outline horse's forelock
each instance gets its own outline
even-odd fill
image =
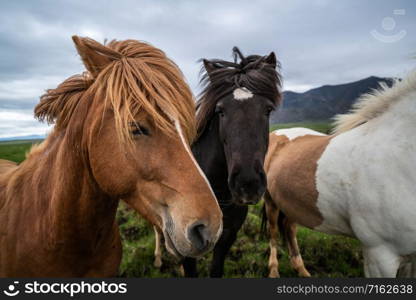
[[[193,141],[196,132],[195,123],[195,108],[192,94],[179,69],[174,62],[167,58],[163,51],[145,43],[133,40],[119,41],[113,40],[105,46],[93,41],[93,49],[100,51],[100,55],[110,54],[113,61],[97,74],[93,75],[88,72],[83,75],[76,75],[66,80],[55,89],[48,90],[41,98],[41,102],[36,106],[35,115],[39,120],[46,120],[50,123],[55,123],[59,129],[67,126],[71,118],[76,118],[74,111],[80,99],[91,86],[93,92],[85,95],[89,97],[96,97],[86,102],[93,103],[99,100],[113,109],[115,118],[117,132],[123,141],[131,140],[129,129],[129,124],[138,112],[145,112],[156,127],[168,134],[177,134],[174,123],[176,119],[181,125],[185,136],[189,142]],[[88,57],[83,57],[83,60],[88,60]],[[104,99],[96,99],[104,96]]]

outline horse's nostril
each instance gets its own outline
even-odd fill
[[[200,222],[196,222],[188,227],[188,238],[192,245],[196,247],[197,249],[201,251],[205,249],[208,246],[209,242],[209,234],[208,229],[205,225]]]
[[[241,202],[242,205],[253,205],[258,203],[259,202],[259,198],[258,198],[254,197],[256,198],[245,199],[244,198]]]
[[[229,187],[233,189],[233,187],[234,189],[237,183],[237,180],[239,173],[237,170],[233,170],[233,171],[229,177],[228,181],[229,185]]]
[[[260,171],[262,172],[259,172],[259,175],[261,183],[265,183],[267,180],[267,179],[266,175],[264,171]]]

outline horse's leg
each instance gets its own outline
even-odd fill
[[[411,278],[413,274],[413,263],[410,261],[406,261],[408,262],[403,262],[400,266],[397,273],[397,278]]]
[[[270,252],[268,265],[269,269],[269,278],[276,278],[280,276],[278,269],[278,261],[277,257],[278,247],[278,224],[277,220],[279,213],[278,208],[272,203],[268,201],[265,201],[265,208],[267,217],[269,237],[270,241],[269,242]]]
[[[412,263],[411,271],[410,275],[412,278],[416,278],[416,255],[413,255],[411,259]]]
[[[196,260],[195,258],[185,257],[182,262],[184,276],[187,277],[198,277],[197,266]]]
[[[185,277],[185,270],[183,264],[180,264],[178,272],[179,272],[180,276]],[[196,277],[198,276],[193,276]]]
[[[224,272],[224,264],[225,258],[230,248],[237,238],[237,234],[243,223],[247,215],[248,210],[248,206],[234,206],[223,210],[223,231],[221,236],[219,240],[215,246],[214,251],[213,259],[210,270],[210,277],[222,277]]]
[[[366,277],[387,277],[392,278],[396,277],[401,261],[401,257],[392,251],[389,247],[383,246],[368,248],[363,248],[364,262],[364,269]]]
[[[403,262],[402,262],[397,273],[397,277],[402,278],[416,278],[416,255],[413,255],[409,257]]]
[[[310,273],[305,268],[303,260],[301,256],[296,236],[297,232],[297,225],[293,222],[286,218],[285,223],[284,221],[286,239],[288,244],[289,253],[291,266],[298,272],[299,276],[304,277],[311,277]]]
[[[153,226],[154,231],[155,235],[155,247],[154,254],[155,258],[154,261],[154,265],[156,268],[160,268],[162,266],[162,262],[161,255],[162,257],[161,241],[162,237],[161,235],[155,226]]]
[[[412,263],[411,274],[410,274],[412,278],[416,278],[416,255],[413,255],[412,258]]]

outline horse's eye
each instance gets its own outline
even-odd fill
[[[220,107],[216,107],[215,111],[219,116],[224,117],[225,114],[224,113],[223,109]]]
[[[141,126],[137,123],[132,123],[131,126],[132,126],[132,130],[131,132],[133,136],[137,136],[144,135],[149,136],[150,133],[148,129],[142,126]]]
[[[269,116],[270,116],[270,115],[274,110],[274,108],[270,106],[266,108],[266,115]]]

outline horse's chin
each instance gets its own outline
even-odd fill
[[[184,258],[185,257],[190,257],[197,258],[209,251],[214,247],[214,243],[206,250],[202,253],[193,249],[192,247],[188,247],[184,245],[184,247],[181,247],[181,245],[176,245],[174,241],[174,237],[173,239],[168,232],[164,231],[165,246],[169,253],[170,253],[176,258],[180,260]]]
[[[251,196],[243,195],[232,194],[232,201],[235,205],[242,206],[256,205],[259,201],[263,198],[264,194],[262,195]]]
[[[164,236],[166,249],[175,257],[179,259],[183,257],[185,256],[183,255],[182,255],[176,247],[170,236],[168,232],[164,231]]]

